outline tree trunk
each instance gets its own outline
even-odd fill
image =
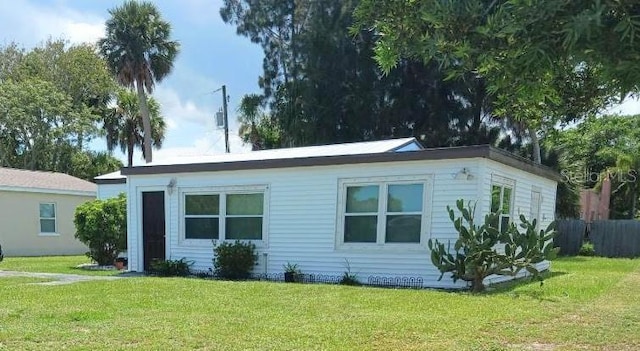
[[[483,282],[484,276],[483,278],[481,274],[476,274],[473,279],[471,288],[473,293],[479,293],[484,291],[485,289]]]
[[[530,137],[532,141],[534,162],[537,164],[541,164],[541,152],[540,145],[536,130],[532,128],[528,129]]]
[[[132,141],[129,141],[127,147],[128,165],[127,167],[132,167],[133,157],[134,150],[134,146]]]
[[[146,164],[152,162],[151,134],[151,128],[149,112],[146,96],[142,82],[140,80],[136,80],[136,85],[143,125],[143,148],[145,160]]]

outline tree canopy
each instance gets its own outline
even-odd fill
[[[103,61],[95,52],[95,48],[87,44],[71,45],[62,40],[49,40],[34,49],[26,50],[13,43],[0,48],[0,166],[36,170],[46,170],[62,172],[90,180],[97,175],[115,170],[122,165],[119,161],[108,155],[85,150],[87,143],[99,135],[98,124],[107,108],[107,104],[114,89],[115,84]],[[87,167],[83,160],[89,160],[93,167]]]
[[[353,23],[353,12],[360,1],[313,1],[309,0],[263,1],[226,0],[221,11],[222,18],[228,23],[236,25],[238,33],[261,45],[265,54],[263,75],[257,80],[263,89],[262,100],[269,117],[261,121],[272,126],[261,129],[267,133],[280,132],[280,146],[295,146],[381,139],[393,137],[417,136],[425,146],[442,146],[487,143],[494,143],[500,136],[500,125],[487,113],[486,95],[476,87],[476,82],[460,79],[447,81],[437,65],[410,59],[403,60],[385,75],[372,57],[376,36],[365,29],[354,34],[348,32]]]
[[[353,30],[370,30],[376,35],[375,58],[387,73],[405,57],[435,63],[443,69],[448,79],[469,76],[485,84],[497,116],[510,118],[523,125],[536,147],[538,137],[552,130],[558,123],[569,122],[600,110],[612,101],[638,91],[640,75],[633,67],[640,55],[640,49],[633,43],[640,39],[640,6],[634,1],[599,1],[593,4],[576,1],[540,1],[501,0],[439,1],[433,0],[394,2],[362,0],[355,13],[357,24]],[[536,161],[540,162],[539,152],[534,152]]]

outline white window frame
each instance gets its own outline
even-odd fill
[[[39,236],[59,236],[58,227],[57,215],[58,213],[57,204],[54,202],[41,202],[39,203],[38,212],[38,218]],[[47,217],[42,217],[41,215],[41,211],[40,206],[42,206],[43,205],[52,205],[54,210],[54,216],[53,218]],[[42,231],[42,225],[41,220],[53,220],[54,222],[54,231],[52,232],[46,232]]]
[[[410,176],[398,176],[355,178],[347,178],[339,179],[339,184],[336,229],[336,249],[371,250],[422,250],[427,247],[427,242],[430,236],[432,189],[433,179],[432,175],[414,175]],[[344,242],[344,229],[346,213],[347,188],[355,186],[368,186],[375,185],[379,187],[378,206],[378,212],[350,214],[351,216],[364,215],[377,215],[377,223],[376,242],[369,243],[363,242]],[[401,214],[410,215],[421,214],[420,243],[386,243],[386,221],[387,215]],[[387,212],[388,185],[400,185],[402,184],[423,184],[423,207],[421,212]]]
[[[500,197],[500,205],[498,210],[500,214],[498,220],[498,228],[501,232],[502,228],[502,221],[504,217],[508,217],[510,225],[513,221],[514,212],[514,208],[516,193],[516,184],[515,180],[508,178],[500,176],[493,175],[492,178],[489,194],[489,204],[488,213],[491,213],[493,187],[497,186],[501,188]],[[503,203],[504,189],[508,187],[511,191],[511,195],[509,207],[509,214],[507,215],[502,213]]]
[[[253,243],[259,248],[267,247],[268,239],[269,187],[265,185],[256,185],[254,186],[205,187],[182,187],[178,189],[179,195],[179,244],[187,246],[212,246],[213,240],[217,242],[222,242],[226,241],[233,242],[237,239],[226,239],[226,218],[241,217],[251,217],[255,218],[262,217],[262,240],[240,240]],[[187,215],[185,213],[186,195],[219,195],[219,214],[215,216],[213,215],[191,215],[187,217],[218,217],[219,231],[218,239],[191,239],[186,238],[185,228]],[[254,215],[226,215],[226,203],[227,195],[232,194],[255,194],[260,192],[263,196],[263,211],[262,216]]]

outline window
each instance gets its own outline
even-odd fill
[[[185,239],[219,239],[219,203],[220,195],[185,195]]]
[[[263,240],[264,192],[248,193],[220,192],[212,193],[184,194],[184,239],[255,240]]]
[[[494,223],[501,232],[507,229],[511,219],[512,213],[513,187],[513,183],[509,184],[504,183],[500,184],[495,183],[492,185],[491,196],[491,213],[498,213],[498,223]]]
[[[339,243],[348,245],[355,244],[374,245],[397,244],[419,244],[424,243],[423,235],[426,231],[425,206],[425,200],[427,185],[427,179],[418,177],[397,178],[393,179],[359,179],[342,181],[341,223],[339,225]]]
[[[262,240],[263,212],[264,201],[262,192],[254,194],[228,194],[226,198],[226,214],[225,239],[242,240]]]
[[[40,233],[52,234],[56,232],[56,207],[54,203],[41,203],[39,206],[40,228]]]

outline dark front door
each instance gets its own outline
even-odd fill
[[[155,260],[165,260],[165,216],[164,191],[155,191],[153,192],[142,192],[142,216],[143,244],[144,250],[143,254],[144,262],[144,270],[147,271],[150,269],[150,264]]]

